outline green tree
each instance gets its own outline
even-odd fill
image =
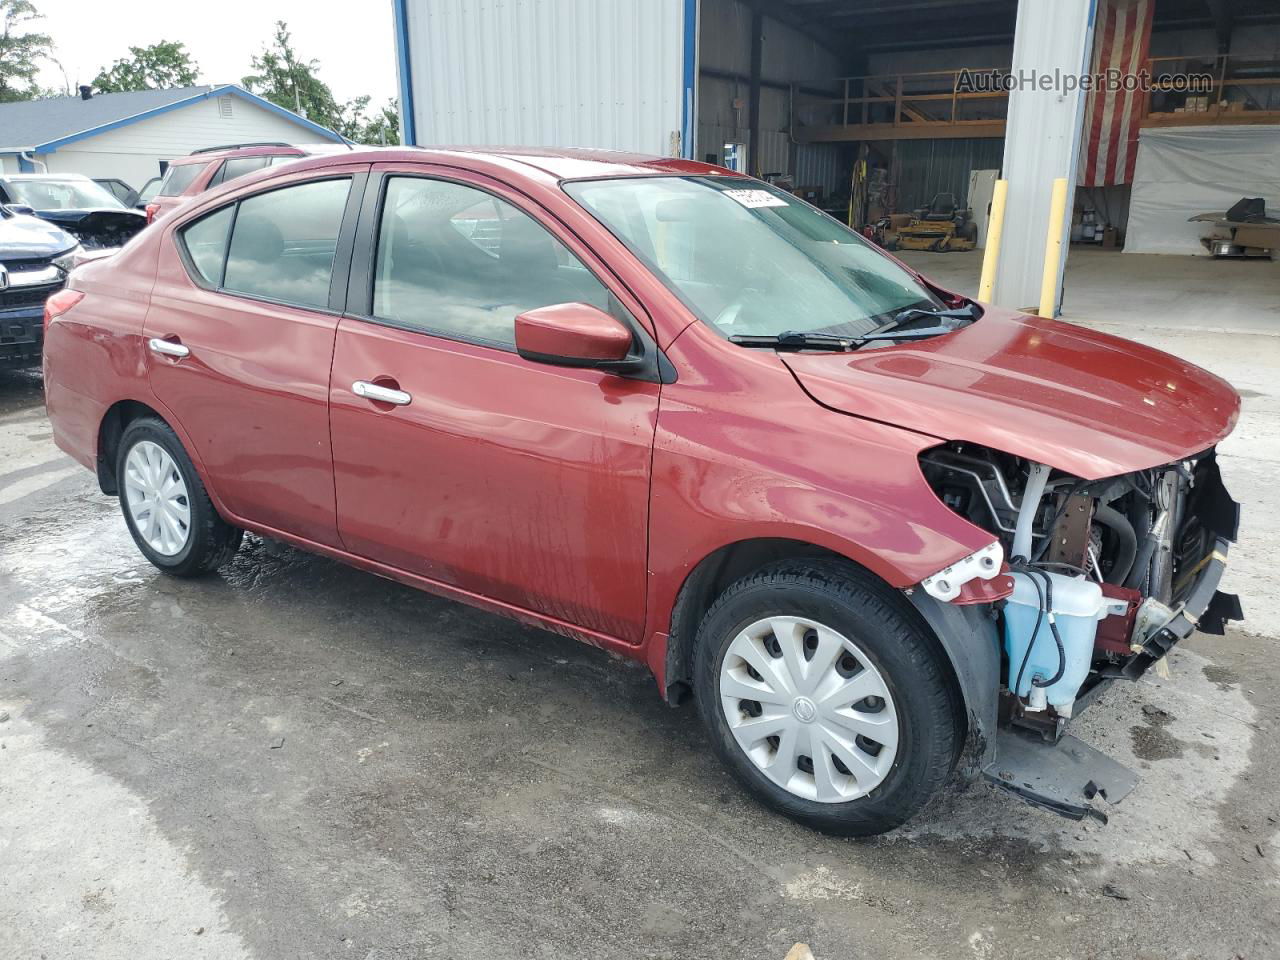
[[[42,17],[30,0],[0,0],[0,103],[32,99],[42,94],[35,81],[41,61],[49,58],[54,47],[48,34],[29,31],[29,24]]]
[[[357,143],[369,145],[399,145],[399,121],[398,100],[391,99],[371,116],[366,115],[372,98],[366,95],[358,97],[341,105],[338,125],[333,128],[347,139]]]
[[[337,130],[344,124],[343,108],[339,105],[330,89],[317,75],[319,64],[315,59],[303,60],[294,50],[287,24],[283,21],[278,21],[271,41],[260,54],[252,59],[251,65],[255,73],[244,77],[241,82],[250,91],[280,106],[298,113],[315,123]]]
[[[372,145],[398,145],[400,141],[399,108],[398,100],[394,98],[388,101],[370,121],[366,122],[361,132],[360,143]]]
[[[368,122],[365,117],[365,112],[371,99],[371,96],[364,95],[347,102],[339,107],[339,114],[336,124],[333,129],[349,140],[361,143],[365,142],[363,137]]]
[[[145,47],[129,47],[130,57],[118,59],[108,68],[103,68],[91,83],[99,92],[106,93],[154,89],[164,89],[191,86],[198,82],[199,67],[191,58],[181,42],[164,41]]]

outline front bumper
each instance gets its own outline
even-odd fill
[[[11,367],[39,364],[41,360],[43,336],[43,304],[6,310],[0,308],[0,365]]]
[[[1209,457],[1188,510],[1212,539],[1209,551],[1178,578],[1182,588],[1174,591],[1182,599],[1170,620],[1133,647],[1130,657],[1101,666],[1092,685],[1076,700],[1076,716],[1115,680],[1136,680],[1198,628],[1202,633],[1223,635],[1226,621],[1243,619],[1239,597],[1218,590],[1229,556],[1230,546],[1238,534],[1240,509],[1222,483],[1215,458]],[[1090,816],[1105,822],[1106,815],[1092,805],[1095,796],[1116,804],[1135,787],[1139,779],[1132,771],[1073,737],[1061,736],[1055,741],[1015,727],[1003,727],[997,733],[994,757],[982,770],[990,781],[1032,803],[1076,820]]]
[[[1138,679],[1153,665],[1167,655],[1171,648],[1198,628],[1203,633],[1224,635],[1226,621],[1244,619],[1239,597],[1218,590],[1228,559],[1230,544],[1225,538],[1219,538],[1210,553],[1202,560],[1197,578],[1185,602],[1170,621],[1152,635],[1128,658],[1120,663],[1106,666],[1100,673],[1104,679]]]

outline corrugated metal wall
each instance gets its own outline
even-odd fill
[[[952,192],[963,205],[966,201],[971,170],[979,169],[999,169],[1003,163],[1004,139],[902,140],[897,145],[896,212],[906,212],[927,205],[938,192]]]
[[[798,184],[836,190],[845,177],[837,170],[840,150],[837,144],[794,145],[790,138],[790,83],[837,77],[841,72],[839,58],[809,37],[768,17],[764,18],[761,66],[760,133],[759,169],[751,173],[792,173]],[[699,30],[698,120],[695,159],[720,158],[723,144],[730,142],[748,143],[748,108],[751,42],[751,9],[737,0],[701,0]]]
[[[585,146],[670,154],[677,143],[683,115],[684,0],[407,0],[407,33],[418,144]]]
[[[845,145],[833,143],[798,144],[796,151],[796,168],[792,171],[797,187],[821,187],[829,193],[847,192],[856,145]]]

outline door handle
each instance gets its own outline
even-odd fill
[[[153,353],[178,358],[183,358],[190,355],[190,350],[186,345],[169,340],[157,338],[151,338],[148,342],[148,347]]]
[[[412,399],[409,393],[396,389],[389,388],[365,381],[357,381],[352,384],[352,391],[356,395],[367,399],[399,406],[408,405]]]

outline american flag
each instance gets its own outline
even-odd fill
[[[1079,180],[1080,185],[1090,187],[1124,184],[1132,181],[1144,98],[1148,95],[1140,90],[1102,90],[1092,90],[1088,96],[1084,128],[1084,145]],[[1091,68],[1095,77],[1113,69],[1127,75],[1137,74],[1145,65],[1148,57],[1155,0],[1099,0]]]

